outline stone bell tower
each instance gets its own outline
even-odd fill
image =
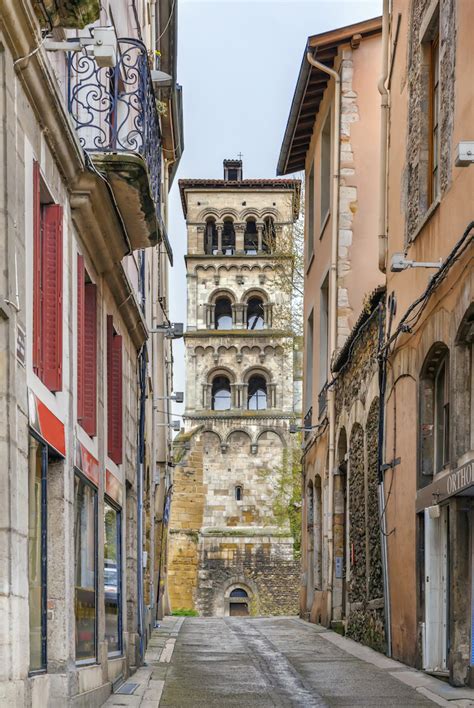
[[[288,326],[288,310],[291,305],[287,274],[291,271],[291,242],[293,226],[299,212],[300,184],[298,180],[244,179],[242,160],[224,160],[224,179],[188,179],[180,181],[181,199],[187,223],[187,269],[186,394],[185,431],[178,437],[170,529],[170,598],[173,608],[195,609],[202,615],[265,614],[286,614],[296,612],[299,574],[289,522],[289,500],[284,482],[293,458],[293,438],[288,434],[289,423],[301,412],[295,409],[294,345],[294,338]]]

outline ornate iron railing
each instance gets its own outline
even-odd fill
[[[156,99],[151,78],[146,47],[140,40],[127,38],[118,40],[117,65],[112,68],[100,68],[92,57],[84,53],[74,52],[68,53],[68,109],[83,147],[89,153],[136,153],[142,156],[147,164],[153,197],[158,212],[160,203],[161,157],[161,137]]]
[[[318,416],[320,419],[325,410],[327,405],[327,381],[324,386],[320,392],[318,396]]]
[[[312,416],[313,410],[312,406],[311,406],[304,417],[303,425],[304,431],[304,439],[305,439],[309,436],[311,432],[312,420]]]

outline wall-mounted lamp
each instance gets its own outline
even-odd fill
[[[168,324],[160,325],[155,328],[149,330],[150,334],[160,333],[166,335],[164,336],[170,339],[177,339],[182,337],[184,333],[184,327],[183,323],[170,323]]]
[[[440,268],[442,263],[441,259],[437,262],[422,262],[407,260],[403,253],[396,253],[392,255],[391,268],[391,272],[400,272],[409,268]]]
[[[250,451],[253,455],[257,454],[258,450],[258,445],[256,444],[251,444],[250,447]]]
[[[82,51],[85,47],[87,52],[93,56],[99,68],[112,68],[116,66],[117,62],[117,39],[114,27],[111,26],[107,27],[98,27],[92,28],[92,36],[75,38],[71,41],[65,40],[57,41],[49,38],[45,40],[44,46],[47,51],[54,51],[75,52]]]
[[[178,403],[183,403],[184,401],[184,393],[182,392],[175,392],[173,395],[169,396],[159,396],[155,397],[155,400],[169,400],[174,401]]]

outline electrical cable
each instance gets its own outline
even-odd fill
[[[36,54],[41,48],[45,42],[48,36],[47,33],[41,40],[37,46],[27,54],[16,59],[13,63],[13,67],[15,67],[18,63],[22,61],[30,58]]]
[[[158,43],[164,35],[166,32],[170,24],[175,8],[176,4],[176,0],[173,0],[173,4],[170,13],[168,20],[162,32],[158,37],[155,42],[155,47],[156,49]]]

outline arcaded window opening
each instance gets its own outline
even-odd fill
[[[225,376],[219,375],[214,378],[212,384],[212,397],[211,406],[212,410],[229,410],[231,407],[231,387],[229,379]]]
[[[256,255],[258,251],[258,233],[255,219],[251,218],[246,221],[246,227],[244,235],[244,250],[247,255]]]
[[[223,255],[233,255],[235,252],[235,231],[233,222],[231,218],[226,218],[223,223],[222,240],[222,251]]]
[[[263,252],[269,253],[273,253],[275,251],[276,239],[276,232],[274,224],[274,221],[272,217],[266,217],[264,220],[263,234],[262,247]]]
[[[218,234],[216,224],[214,219],[207,219],[204,236],[204,250],[207,255],[213,255],[217,254],[218,250]]]
[[[263,410],[267,409],[267,383],[265,378],[260,375],[254,375],[249,379],[248,386],[248,404],[247,406],[248,410]]]
[[[215,330],[227,330],[232,329],[233,324],[232,311],[232,306],[229,298],[225,297],[220,297],[216,300],[215,307]]]
[[[432,347],[424,365],[420,382],[420,422],[421,462],[420,487],[430,483],[434,474],[440,472],[448,465],[450,458],[450,395],[449,372],[449,349],[442,343],[437,343]]]
[[[265,324],[265,312],[262,298],[258,297],[252,297],[248,300],[247,307],[247,329],[252,330],[259,330],[264,328]]]

